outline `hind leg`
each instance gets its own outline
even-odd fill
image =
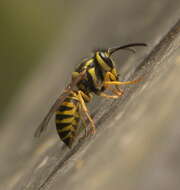
[[[93,134],[97,133],[96,132],[96,131],[95,127],[94,122],[90,115],[87,107],[84,101],[84,99],[90,100],[90,96],[89,98],[86,94],[79,90],[78,93],[78,95],[77,95],[80,102],[81,108],[84,113],[88,119],[90,123],[92,135]]]

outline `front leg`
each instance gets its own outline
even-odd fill
[[[117,81],[117,77],[112,73],[111,72],[107,72],[104,79],[103,86],[102,88],[105,90],[106,89],[108,89],[114,94],[116,95],[111,97],[108,95],[103,95],[105,94],[101,93],[102,94],[101,96],[107,97],[109,96],[109,98],[116,98],[121,96],[125,93],[120,89],[119,90],[119,85],[121,85],[134,84],[139,82],[143,79],[139,79],[131,81],[126,81],[120,82],[122,81]],[[116,88],[110,89],[112,86]]]
[[[105,81],[104,84],[105,86],[116,85],[121,85],[134,84],[138,83],[139,82],[143,80],[141,78],[136,80],[130,81]]]

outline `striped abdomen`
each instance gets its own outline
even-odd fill
[[[67,97],[59,108],[56,112],[56,128],[59,135],[62,141],[69,147],[71,147],[72,144],[76,135],[76,132],[79,121],[79,102],[72,94]]]

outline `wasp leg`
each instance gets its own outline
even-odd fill
[[[142,78],[136,80],[130,81],[122,81],[124,82],[120,81],[117,81],[117,80],[114,75],[110,72],[107,72],[105,76],[104,85],[103,83],[104,87],[108,88],[109,85],[120,85],[133,84],[137,83],[143,80],[142,79]]]
[[[120,97],[121,96],[125,93],[120,89],[116,87],[116,89],[112,89],[112,92],[118,96]]]
[[[123,95],[123,91],[119,89],[119,86],[117,85],[115,85],[116,89],[110,89],[114,95],[112,95],[106,94],[102,92],[99,93],[99,95],[107,98],[112,98],[116,99]],[[105,76],[103,87],[106,89],[108,89],[112,86],[106,84],[105,82],[117,81],[116,77],[110,72],[107,72]]]
[[[110,95],[102,92],[98,95],[106,98],[110,98],[113,99],[111,98],[115,99],[119,98],[119,95]]]
[[[120,88],[119,90],[119,85],[134,84],[140,82],[142,79],[141,78],[136,80],[130,81],[126,81],[120,82],[122,81],[117,81],[116,77],[110,72],[107,72],[105,76],[105,77],[104,81],[103,86],[105,89],[109,89],[112,85],[115,85],[115,89],[111,89],[111,91],[116,95],[109,95],[102,92],[98,95],[108,98],[114,98],[114,99],[118,98],[124,94],[124,93]]]
[[[107,81],[116,81],[117,80],[114,75],[110,72],[107,72],[105,75],[103,87],[106,89],[109,88],[109,85],[106,84]]]
[[[113,99],[111,98],[116,99],[123,95],[124,93],[122,90],[118,89],[113,89],[111,90],[113,94],[116,94],[114,95],[110,95],[102,92],[97,95],[107,98],[109,98]]]
[[[90,122],[92,131],[92,134],[95,134],[96,132],[96,131],[95,127],[94,122],[91,117],[89,113],[85,103],[83,97],[86,99],[90,99],[89,100],[91,99],[85,94],[81,91],[79,89],[78,94],[78,96],[82,109]]]
[[[85,136],[88,136],[88,134],[85,120],[83,116],[83,115],[80,114],[79,117],[80,115],[80,120],[82,121],[82,125],[85,130]]]
[[[121,85],[134,84],[139,82],[143,79],[136,79],[138,80],[128,81],[105,81],[104,83],[105,87],[107,85]]]
[[[119,85],[134,84],[139,82],[142,80],[141,79],[130,81],[128,81],[120,82],[122,81],[105,81],[104,84],[106,89],[108,88],[105,86],[115,85],[116,89],[111,89],[111,91],[115,94],[117,95],[112,95],[112,96],[102,93],[99,95],[102,96],[109,98],[118,98],[124,94],[124,92],[120,89],[119,89],[118,85]]]

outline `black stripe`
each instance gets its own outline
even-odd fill
[[[72,110],[74,107],[70,107],[63,105],[61,105],[58,110],[59,111],[63,112],[64,111]]]
[[[60,129],[62,129],[70,125],[72,125],[72,123],[56,123],[56,126],[57,130]]]
[[[56,114],[56,119],[59,120],[66,119],[67,118],[71,118],[75,116],[73,115],[66,115],[60,114]]]
[[[67,131],[59,132],[58,130],[58,133],[61,139],[62,139],[68,135],[70,132],[71,134],[71,131]]]
[[[73,138],[70,137],[64,140],[63,141],[70,149],[71,147],[73,142]]]
[[[87,81],[87,85],[90,90],[94,92],[97,90],[95,85],[93,81],[93,79],[90,73],[87,72],[87,76],[88,80]]]
[[[75,130],[77,130],[77,127],[80,125],[72,125]]]
[[[94,58],[95,65],[95,69],[96,77],[102,81],[104,81],[104,78],[103,71],[96,58]]]
[[[67,131],[59,132],[58,130],[58,133],[60,138],[62,139],[67,136],[67,135],[71,133],[73,136],[75,134],[74,131],[69,130]],[[64,138],[64,140],[65,140],[65,139]]]
[[[69,95],[64,101],[65,102],[71,102],[72,100],[72,96]]]

